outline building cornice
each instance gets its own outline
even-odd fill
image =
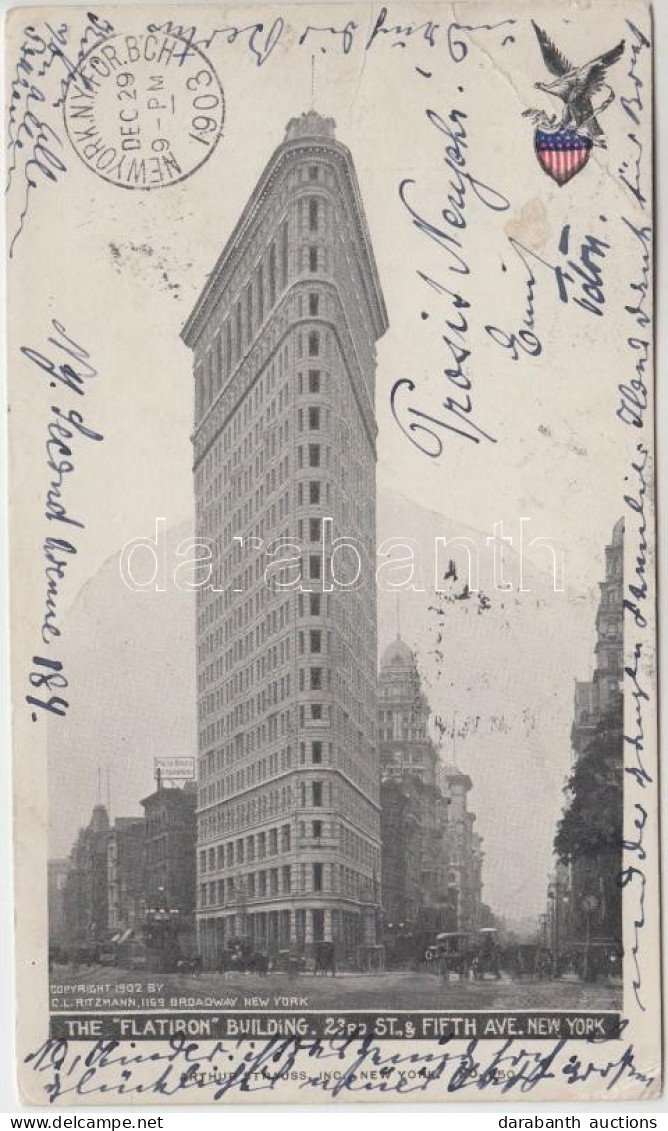
[[[274,152],[247,203],[181,332],[182,341],[191,348],[195,348],[198,338],[244,253],[249,237],[266,202],[267,196],[275,190],[280,176],[292,160],[301,156],[305,161],[322,156],[334,158],[348,190],[350,208],[363,258],[362,275],[366,285],[366,293],[376,340],[384,334],[388,326],[388,319],[363,208],[360,191],[349,150],[339,142],[321,137],[304,138],[283,141]]]

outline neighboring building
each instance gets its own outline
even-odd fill
[[[51,946],[64,944],[67,935],[65,914],[64,893],[68,870],[68,861],[64,859],[49,859],[47,865],[48,887],[48,920],[49,942]]]
[[[145,824],[143,817],[118,817],[109,831],[107,851],[108,899],[108,927],[113,936],[135,926],[142,914]]]
[[[462,931],[475,930],[484,925],[481,920],[482,888],[482,863],[484,858],[481,836],[474,831],[476,815],[468,809],[468,794],[472,787],[471,778],[453,765],[442,764],[439,769],[439,783],[447,808],[445,835],[445,845],[447,864],[446,882],[450,903],[456,906],[457,928]]]
[[[194,913],[196,896],[196,818],[197,790],[194,782],[186,782],[183,787],[163,787],[159,775],[157,789],[141,802],[144,810],[143,913],[143,938],[149,952],[149,962],[159,970],[173,970],[179,957],[194,953],[196,946]]]
[[[378,727],[381,774],[384,778],[400,779],[406,774],[415,775],[426,785],[437,786],[438,754],[435,745],[428,734],[429,706],[423,691],[415,657],[406,643],[399,636],[385,650],[381,659],[378,687],[379,700]]]
[[[195,906],[196,810],[197,793],[194,784],[188,783],[182,788],[161,786],[140,802],[144,808],[143,829],[143,899],[148,909],[173,909],[185,918],[192,918]]]
[[[99,804],[94,807],[90,823],[84,828],[80,829],[77,838],[68,858],[68,869],[63,888],[63,901],[66,937],[66,945],[85,947],[99,945],[105,941],[108,933],[108,862],[109,818],[105,806]]]
[[[623,670],[623,580],[624,522],[621,518],[614,527],[611,542],[605,549],[605,579],[599,583],[600,598],[596,619],[595,670],[591,681],[576,681],[574,720],[572,731],[572,745],[576,759],[582,755],[602,719],[621,708]]]
[[[422,805],[421,801],[422,783],[415,776],[407,775],[403,780],[391,775],[381,781],[381,826],[382,852],[381,875],[383,908],[386,930],[390,935],[405,931],[415,924],[423,904],[422,873],[423,840],[422,833]]]
[[[184,328],[182,338],[194,352],[194,462],[197,532],[216,546],[212,585],[198,590],[198,919],[203,960],[213,965],[232,938],[242,936],[258,950],[309,952],[317,941],[334,941],[340,959],[363,962],[378,942],[380,827],[376,670],[376,591],[373,582],[354,589],[357,554],[338,547],[335,556],[322,519],[333,518],[332,536],[356,539],[373,563],[376,552],[376,426],[374,408],[375,346],[388,324],[351,154],[334,136],[334,122],[311,111],[289,122],[284,140],[271,157]],[[280,540],[298,544],[300,560],[264,576],[277,558]]]
[[[605,547],[605,578],[600,584],[600,598],[596,619],[595,667],[591,681],[575,681],[574,718],[571,737],[575,763],[604,742],[609,765],[618,776],[618,794],[622,805],[623,749],[623,611],[624,521],[620,518],[614,527],[610,544]],[[560,949],[570,950],[573,961],[577,963],[577,953],[585,948],[594,957],[618,954],[622,946],[622,920],[620,876],[622,865],[622,839],[618,845],[574,859],[569,866],[560,861],[548,888],[548,918],[560,941]]]
[[[383,910],[388,949],[400,949],[401,936],[447,931],[473,930],[481,925],[482,859],[481,839],[473,830],[475,815],[468,811],[467,796],[472,786],[470,778],[453,766],[441,764],[437,748],[428,732],[430,710],[422,685],[414,653],[399,636],[382,653],[379,678],[379,745],[381,768]]]

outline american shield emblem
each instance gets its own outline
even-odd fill
[[[625,49],[624,39],[612,48],[582,64],[572,64],[544,30],[532,21],[544,63],[550,75],[550,81],[538,81],[533,85],[556,104],[561,103],[563,107],[560,120],[556,112],[549,113],[541,108],[531,108],[524,111],[523,116],[531,118],[535,126],[534,147],[539,162],[543,169],[558,185],[563,186],[587,165],[593,145],[605,146],[605,137],[599,118],[615,99],[615,94],[606,79],[608,69],[620,60]],[[595,97],[604,92],[602,101],[595,103]]]
[[[547,174],[561,186],[565,184],[584,168],[589,158],[593,145],[592,139],[571,129],[561,128],[554,130],[545,130],[537,128],[534,135],[534,145],[536,154],[541,165]]]

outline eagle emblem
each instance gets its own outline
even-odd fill
[[[549,82],[536,82],[534,87],[564,103],[560,118],[557,113],[549,114],[539,109],[527,109],[522,115],[531,118],[535,125],[534,146],[537,158],[545,172],[562,187],[585,167],[594,146],[605,147],[604,135],[598,119],[614,100],[615,94],[606,81],[607,70],[622,57],[625,45],[624,40],[609,50],[581,65],[575,67],[556,46],[543,29],[532,21],[544,62],[554,79]],[[600,93],[603,99],[595,106],[595,100]]]

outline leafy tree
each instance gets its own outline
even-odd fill
[[[619,712],[604,717],[582,755],[575,764],[566,786],[569,802],[558,825],[554,843],[555,850],[559,858],[567,863],[600,857],[605,854],[620,852],[623,838],[623,746],[622,725]]]

